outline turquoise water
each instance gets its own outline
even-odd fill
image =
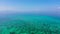
[[[60,19],[55,18],[57,17],[47,16],[37,16],[33,15],[27,16],[29,15],[22,15],[24,16],[20,15],[14,15],[16,16],[12,15],[14,16],[10,15],[8,16],[6,16],[2,18],[0,18],[0,34],[60,34]]]

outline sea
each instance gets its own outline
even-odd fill
[[[40,14],[36,13],[38,14],[28,13],[22,13],[24,14],[18,13],[10,13],[8,14],[0,14],[0,34],[60,34],[60,16],[56,14],[42,14],[38,13]]]

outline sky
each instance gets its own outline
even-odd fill
[[[19,12],[26,11],[60,11],[60,0],[0,0],[0,12],[5,11],[21,11]]]

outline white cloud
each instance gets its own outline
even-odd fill
[[[60,7],[57,7],[57,9],[60,9]]]
[[[12,7],[2,6],[0,6],[0,11],[5,11],[10,10],[14,10],[16,8]]]
[[[23,12],[24,10],[24,12],[29,11],[55,11],[57,9],[54,7],[40,7],[42,8],[38,7],[29,7],[31,8],[27,7],[19,6],[20,7],[16,6],[11,7],[13,6],[0,6],[0,11],[19,11]]]
[[[0,11],[39,11],[41,9],[37,8],[31,8],[19,7],[14,7],[4,6],[0,6]]]
[[[60,11],[60,7],[57,6],[56,9],[56,11]]]

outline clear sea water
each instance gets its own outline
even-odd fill
[[[29,14],[25,15],[17,14],[6,14],[8,15],[4,15],[0,16],[0,34],[60,34],[60,17],[59,16],[49,15],[40,15],[34,14],[36,15]]]

